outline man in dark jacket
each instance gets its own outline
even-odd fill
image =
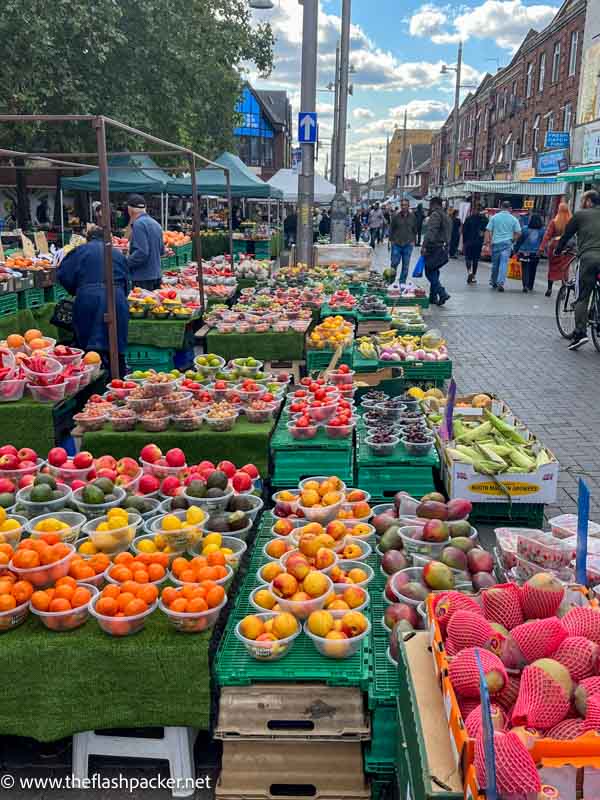
[[[417,232],[416,245],[420,247],[421,243],[423,223],[425,218],[425,213],[423,209],[423,205],[419,203],[416,208],[414,213],[416,221],[417,227]]]
[[[401,200],[400,212],[392,216],[390,229],[391,255],[391,267],[396,270],[394,285],[405,284],[407,280],[411,256],[417,233],[417,223],[415,215],[410,210],[408,200]],[[396,271],[402,261],[400,274]]]
[[[588,310],[590,299],[600,271],[600,193],[593,190],[585,193],[582,197],[582,208],[576,212],[568,223],[555,249],[555,254],[560,255],[572,237],[577,235],[577,252],[579,259],[579,281],[577,300],[575,307],[575,330],[568,350],[576,350],[587,342]]]
[[[284,233],[286,248],[290,248],[295,243],[297,228],[297,215],[295,211],[293,211],[287,215],[284,221]]]
[[[152,291],[161,287],[161,268],[160,259],[164,251],[163,233],[160,224],[147,213],[144,199],[141,195],[133,194],[128,197],[128,211],[131,222],[131,236],[127,264],[133,285]]]
[[[421,250],[425,260],[425,274],[430,283],[430,303],[442,306],[450,297],[441,283],[439,275],[440,270],[448,261],[448,245],[451,233],[451,221],[443,209],[441,197],[433,197],[430,202],[430,212]]]

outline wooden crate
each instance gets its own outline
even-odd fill
[[[282,373],[290,373],[292,376],[292,384],[299,385],[306,362],[303,360],[295,360],[285,361],[265,361],[263,371],[268,374],[278,375]]]
[[[357,337],[378,333],[389,330],[391,324],[389,319],[370,319],[372,320],[359,321],[357,324],[357,331],[356,333]]]
[[[276,683],[237,687],[223,687],[220,699],[218,720],[214,737],[226,740],[252,740],[269,738],[277,741],[286,740],[333,740],[360,741],[370,739],[370,721],[365,709],[362,692],[358,688],[348,687],[331,687],[324,684],[309,684]]]

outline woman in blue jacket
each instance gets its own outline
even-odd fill
[[[77,345],[84,350],[96,350],[102,357],[103,364],[108,370],[109,362],[108,326],[104,318],[107,309],[103,254],[104,250],[103,233],[101,228],[93,227],[87,234],[88,242],[76,248],[66,255],[58,269],[57,277],[59,281],[70,294],[75,296],[73,315],[73,322]],[[119,356],[119,370],[122,377],[126,372],[125,354],[127,349],[129,312],[127,298],[128,271],[126,259],[119,249],[113,248],[112,255]]]
[[[533,213],[527,226],[524,226],[521,234],[514,247],[514,252],[517,253],[521,261],[523,293],[533,292],[539,258],[538,252],[544,235],[544,227],[540,215]]]

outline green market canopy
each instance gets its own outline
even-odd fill
[[[108,176],[109,188],[110,192],[135,193],[148,193],[159,194],[165,192],[170,176],[147,155],[130,154],[121,156],[111,156],[108,161]],[[67,178],[61,178],[61,188],[91,192],[100,192],[100,172],[98,168],[79,176]]]
[[[282,199],[282,192],[259,178],[234,154],[225,152],[216,159],[216,163],[230,170],[231,191],[232,197],[258,199]],[[227,197],[227,182],[224,172],[215,168],[205,168],[196,171],[196,176],[199,194],[205,196],[212,196]],[[188,196],[192,193],[191,176],[170,179],[165,190],[170,194]]]

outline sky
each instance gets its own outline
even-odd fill
[[[455,72],[441,75],[442,64],[455,65],[458,41],[463,40],[462,97],[489,72],[494,73],[499,67],[506,66],[530,28],[541,30],[552,20],[560,5],[533,0],[468,0],[455,4],[414,0],[352,0],[351,63],[356,69],[350,79],[354,86],[354,94],[349,99],[346,177],[357,177],[359,165],[361,180],[367,178],[369,155],[372,161],[372,174],[384,171],[386,134],[392,134],[395,126],[402,127],[405,109],[408,116],[408,127],[439,127],[447,117],[454,101]],[[254,20],[271,23],[276,39],[273,70],[268,79],[260,79],[251,70],[247,78],[258,88],[286,89],[289,94],[294,113],[294,138],[298,137],[296,118],[299,110],[302,24],[302,7],[297,0],[274,0],[275,8],[270,11],[253,11]],[[318,87],[324,90],[334,78],[336,43],[339,37],[342,0],[320,0],[319,28]],[[318,171],[324,172],[325,152],[330,146],[333,117],[333,92],[319,91],[316,97],[321,144]]]

